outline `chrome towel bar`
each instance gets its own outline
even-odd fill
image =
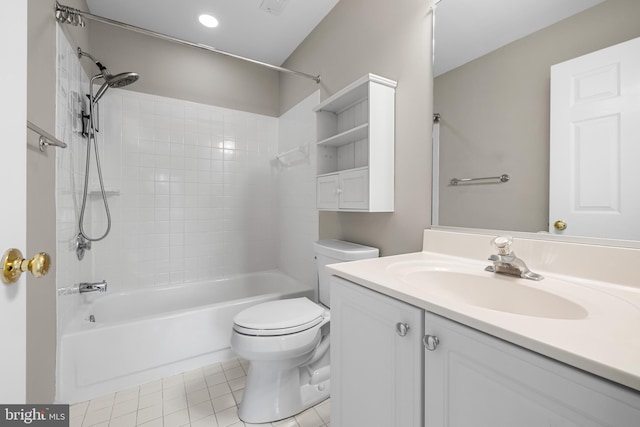
[[[485,181],[499,181],[494,183],[504,183],[508,182],[510,178],[508,174],[501,174],[503,175],[492,177],[468,178],[452,178],[449,184],[454,185],[463,184],[476,182],[481,183],[490,183]],[[483,182],[477,182],[481,180]]]
[[[56,138],[33,123],[27,120],[27,127],[36,133],[40,135],[39,141],[40,151],[45,151],[48,146],[54,146],[62,148],[67,148],[67,144],[61,141]]]

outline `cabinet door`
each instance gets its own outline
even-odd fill
[[[439,346],[433,351],[425,351],[425,418],[427,427],[511,427],[568,426],[593,427],[612,426],[619,427],[640,425],[640,394],[483,333],[430,313],[425,314],[425,333],[439,337]]]
[[[333,276],[331,283],[331,426],[336,427],[422,427],[423,363],[423,350],[421,342],[423,326],[423,310]],[[408,325],[408,329],[403,337],[397,330],[397,323]]]
[[[361,209],[366,210],[369,206],[369,168],[343,172],[340,173],[340,192],[339,205],[340,209]]]
[[[317,209],[332,209],[334,210],[338,208],[339,174],[334,174],[317,177]]]

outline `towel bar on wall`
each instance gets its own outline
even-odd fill
[[[47,146],[54,146],[62,148],[66,148],[67,144],[61,141],[56,138],[33,123],[27,120],[27,127],[36,133],[40,135],[39,141],[40,151],[46,151]]]
[[[503,175],[492,177],[468,178],[452,178],[450,182],[451,185],[455,185],[471,183],[477,182],[477,183],[504,183],[508,182],[510,178],[508,174],[501,174]],[[496,182],[484,182],[486,181],[498,181]],[[478,181],[483,181],[479,182]]]

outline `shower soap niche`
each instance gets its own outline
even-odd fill
[[[395,94],[396,82],[373,74],[367,74],[330,97],[313,109],[317,115],[317,208],[321,210],[367,212],[392,212],[394,208],[394,176]]]

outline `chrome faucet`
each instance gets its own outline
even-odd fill
[[[81,293],[94,292],[98,291],[99,292],[106,292],[107,290],[107,282],[103,280],[102,282],[98,282],[92,283],[84,282],[79,284],[79,292]]]
[[[499,236],[490,241],[498,250],[498,254],[491,255],[488,259],[493,262],[493,266],[486,266],[485,271],[514,276],[538,281],[543,279],[542,275],[530,271],[524,261],[516,256],[515,252],[511,251],[510,246],[512,242],[512,238],[509,236]]]

